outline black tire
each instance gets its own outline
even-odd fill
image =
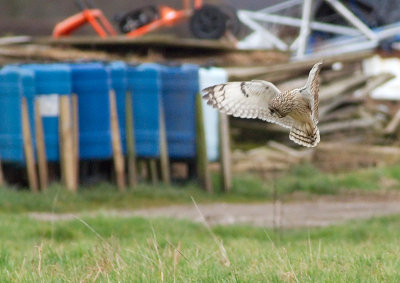
[[[223,4],[225,5],[219,5],[218,7],[222,13],[226,15],[227,18],[226,23],[226,29],[230,31],[233,35],[238,36],[241,34],[242,28],[242,24],[237,15],[237,11],[233,6],[227,5]]]
[[[159,12],[157,7],[149,5],[129,12],[124,15],[120,17],[116,17],[120,31],[123,33],[128,33],[141,27],[148,24],[153,21],[159,19]]]
[[[224,34],[226,30],[226,24],[227,18],[225,14],[217,7],[212,5],[204,5],[199,9],[195,10],[193,15],[190,20],[190,30],[194,37],[202,39],[217,39],[221,38]]]

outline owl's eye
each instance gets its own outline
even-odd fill
[[[270,109],[272,108],[269,109],[271,114],[275,114],[276,110],[275,112],[275,109]]]

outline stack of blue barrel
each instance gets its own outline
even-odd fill
[[[2,160],[5,162],[25,163],[23,144],[22,121],[22,112],[21,101],[23,96],[26,95],[27,99],[32,100],[31,93],[27,91],[25,95],[22,82],[23,72],[24,76],[33,75],[21,71],[19,68],[8,67],[2,69],[0,72],[0,103],[1,107],[0,116],[0,155]],[[26,90],[28,90],[29,83],[25,78]]]
[[[40,114],[42,119],[45,145],[47,159],[52,162],[59,161],[59,128],[58,130],[59,122],[59,105],[58,103],[60,94],[70,96],[72,93],[71,70],[67,64],[30,64],[18,66],[20,69],[32,71],[34,75],[33,87],[35,91],[34,96],[38,101]],[[32,111],[31,118],[34,114]]]
[[[158,158],[160,155],[160,132],[161,86],[161,66],[157,64],[144,64],[136,66],[131,66],[128,68],[127,77],[128,88],[132,96],[133,121],[134,127],[136,156],[143,158]]]
[[[104,63],[100,62],[89,63],[37,64],[11,65],[2,68],[0,72],[0,150],[0,161],[24,164],[24,153],[21,116],[21,98],[26,97],[28,106],[31,132],[35,146],[35,136],[34,111],[38,110],[42,120],[46,151],[48,161],[56,162],[60,160],[59,119],[59,97],[77,95],[78,100],[79,160],[106,160],[112,158],[112,134],[110,118],[110,90],[115,94],[121,143],[123,154],[127,153],[126,126],[126,97],[131,94],[133,116],[135,151],[138,158],[160,158],[160,131],[163,120],[165,124],[169,158],[187,160],[196,158],[196,142],[195,99],[200,89],[211,84],[224,82],[226,78],[224,71],[201,69],[196,65],[187,64],[179,66],[170,66],[155,64],[128,65],[123,62]],[[209,160],[215,160],[218,156],[218,134],[217,125],[218,115],[214,112],[206,112],[204,119],[206,127]],[[37,100],[38,109],[33,106]]]

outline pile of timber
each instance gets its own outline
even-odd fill
[[[293,166],[306,162],[311,162],[313,155],[313,149],[295,149],[274,141],[270,141],[267,145],[259,147],[246,151],[236,149],[233,151],[231,159],[232,163],[232,173],[251,173],[262,174],[266,172],[280,172],[289,170]]]
[[[288,61],[288,54],[279,51],[271,50],[267,51],[255,50],[238,50],[234,49],[226,50],[213,49],[207,50],[206,48],[193,50],[188,48],[182,49],[166,49],[155,46],[142,46],[139,48],[133,48],[123,45],[105,49],[91,49],[89,45],[84,49],[62,45],[50,45],[31,43],[14,45],[10,44],[2,44],[0,39],[0,64],[6,65],[7,64],[25,62],[49,62],[80,61],[114,61],[119,60],[134,64],[149,62],[169,63],[172,61],[178,63],[192,63],[201,65],[218,66],[252,66],[261,64],[268,65],[280,63]]]
[[[321,170],[331,172],[343,172],[348,170],[352,170],[360,168],[365,168],[383,166],[394,165],[400,163],[400,148],[396,146],[370,145],[356,144],[345,144],[338,142],[325,142],[320,144],[313,154],[312,161],[315,166]]]
[[[248,144],[257,144],[261,146],[249,151],[237,151],[233,153],[233,171],[241,172],[248,171],[263,171],[286,170],[296,164],[309,160],[322,170],[337,171],[366,167],[395,164],[400,161],[399,139],[400,135],[400,103],[395,101],[383,101],[372,99],[370,95],[371,91],[393,78],[393,74],[383,73],[372,76],[365,75],[362,68],[362,62],[368,53],[341,57],[325,58],[320,80],[319,128],[321,135],[321,142],[316,149],[309,150],[299,147],[289,140],[287,129],[257,120],[231,118],[232,135],[234,144],[239,147]],[[264,79],[274,82],[282,91],[303,86],[307,79],[310,68],[316,61],[312,60],[276,65],[268,68],[249,69],[253,79]],[[230,69],[231,80],[237,80],[250,79],[243,69]],[[279,142],[281,146],[277,150],[276,143],[265,144],[272,140]]]
[[[339,139],[344,142],[361,143],[380,143],[385,139],[385,135],[395,132],[400,122],[400,112],[396,116],[397,107],[381,101],[372,100],[369,95],[371,91],[393,78],[393,74],[383,73],[373,76],[364,75],[362,68],[363,54],[359,54],[352,57],[325,59],[320,79],[319,108],[319,127],[322,141],[335,141]],[[269,71],[264,74],[259,73],[256,77],[274,82],[282,91],[303,86],[307,79],[309,70],[315,61],[305,61],[272,66]],[[282,142],[289,141],[287,137],[288,130],[273,124],[265,123],[259,120],[247,120],[232,118],[233,139],[239,141],[248,136],[249,142],[258,137],[262,140],[275,139]],[[232,78],[239,79],[238,75],[231,72]],[[396,119],[389,125],[392,118]],[[244,75],[241,79],[247,79]]]
[[[246,151],[237,149],[232,152],[232,171],[234,174],[253,173],[263,176],[273,174],[287,172],[292,168],[301,164],[310,163],[320,170],[326,172],[344,172],[357,169],[374,167],[395,165],[400,163],[400,147],[396,146],[372,145],[367,145],[338,142],[321,142],[316,148],[312,149],[293,148],[274,141],[270,141],[266,145],[254,148]],[[217,172],[218,167],[215,163],[213,170]]]
[[[61,47],[54,47],[43,45],[32,44],[18,45],[8,45],[2,46],[0,43],[0,64],[20,63],[35,62],[50,62],[71,61],[75,60],[92,61],[92,60],[99,61],[122,60],[122,57],[118,55],[102,51],[98,51],[80,50],[75,48]]]

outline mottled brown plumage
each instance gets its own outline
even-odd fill
[[[289,138],[293,141],[301,145],[308,147],[315,147],[320,141],[319,131],[317,127],[318,121],[318,102],[319,72],[322,64],[321,62],[314,65],[310,72],[306,85],[304,87],[284,92],[282,92],[271,83],[266,81],[256,80],[245,82],[233,82],[212,86],[207,88],[202,91],[204,99],[208,100],[208,104],[227,114],[243,118],[257,118],[266,121],[279,124],[284,127],[290,128]]]

